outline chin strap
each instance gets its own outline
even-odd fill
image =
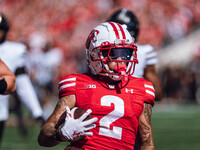
[[[126,73],[127,66],[123,65],[118,65],[115,67],[115,71],[117,71],[121,77],[122,81],[127,82],[128,80],[128,75]]]

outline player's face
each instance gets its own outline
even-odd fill
[[[102,55],[109,60],[117,60],[120,56],[121,60],[130,60],[131,56],[133,52],[133,50],[128,48],[114,48],[110,49],[106,49],[102,50]]]
[[[127,62],[120,62],[114,61],[110,61],[109,63],[108,61],[108,65],[110,69],[111,70],[115,70],[115,69],[117,65],[118,62],[118,65],[125,66],[127,65]],[[122,60],[122,58],[120,57],[118,57],[117,60]]]
[[[102,54],[104,57],[105,58],[108,60],[108,65],[111,70],[115,70],[113,69],[116,68],[117,65],[125,65],[125,67],[128,63],[126,62],[128,59],[129,61],[132,55],[133,51],[132,49],[124,48],[113,48],[111,49],[104,50],[103,49]],[[109,61],[110,60],[112,61]],[[126,61],[123,61],[124,60]]]

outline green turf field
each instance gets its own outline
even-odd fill
[[[156,150],[200,150],[200,105],[184,105],[180,106],[170,105],[156,105],[153,110],[152,122],[154,137],[154,141]],[[38,126],[29,126],[29,133],[28,137],[23,137],[19,134],[19,130],[15,127],[6,127],[1,147],[0,150],[48,150],[63,150],[66,144],[64,143],[61,144],[52,148],[48,148],[40,147],[37,143],[37,137],[40,130]]]
[[[174,106],[168,106],[163,108],[163,109],[156,107],[154,108],[153,113],[152,123],[154,136],[155,145],[157,150],[200,150],[200,105],[192,105],[176,106],[172,105]]]

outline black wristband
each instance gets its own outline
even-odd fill
[[[26,70],[24,66],[22,67],[20,67],[16,69],[15,73],[16,77],[17,75],[26,74]]]
[[[4,78],[1,78],[0,81],[0,94],[4,94],[7,88],[7,84]]]

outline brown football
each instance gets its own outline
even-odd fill
[[[71,109],[69,110],[71,110],[71,114],[72,118],[77,119],[81,117],[87,110],[87,109],[79,107],[75,107]],[[66,111],[64,112],[63,113],[60,117],[58,121],[58,122],[55,127],[56,127],[56,129],[62,128],[62,127],[64,124],[66,115]],[[73,142],[84,138],[84,135],[83,137],[79,137],[73,140]],[[91,118],[91,114],[85,119],[84,120],[92,119]]]

